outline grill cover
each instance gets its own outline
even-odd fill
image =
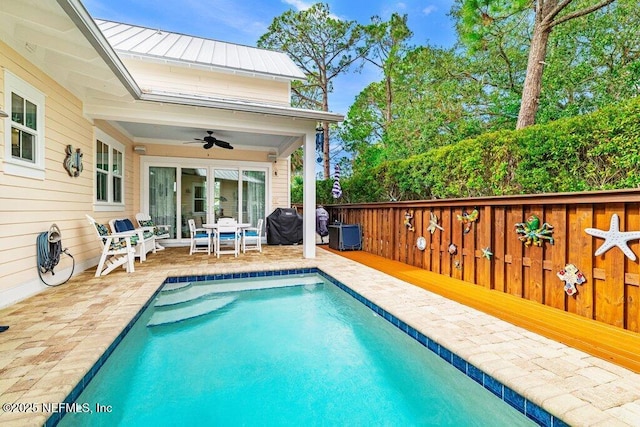
[[[267,244],[272,245],[292,245],[302,243],[303,239],[303,221],[302,216],[298,214],[296,210],[291,208],[276,208],[266,219]]]

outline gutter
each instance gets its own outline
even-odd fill
[[[237,101],[212,99],[180,94],[147,93],[143,92],[120,59],[80,0],[57,0],[57,2],[120,81],[135,100],[166,103],[191,106],[196,106],[252,113],[272,115],[332,122],[340,122],[344,120],[344,115],[328,112],[267,105]]]

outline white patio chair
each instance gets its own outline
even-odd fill
[[[110,233],[108,228],[105,225],[97,223],[95,219],[88,215],[85,215],[95,231],[102,248],[101,256],[96,270],[95,277],[103,276],[109,273],[119,266],[123,266],[129,274],[134,272],[134,261],[135,249],[131,242],[132,236],[128,233],[121,234],[117,233]]]
[[[197,228],[194,219],[188,219],[188,224],[190,232],[190,255],[196,252],[205,252],[209,255],[211,252],[211,234],[209,230],[204,228]]]
[[[217,223],[217,227],[214,231],[214,251],[218,259],[221,254],[233,254],[236,258],[239,253],[241,236],[235,219],[229,218],[220,218]],[[232,249],[222,249],[223,244],[232,246]]]
[[[135,217],[139,227],[144,229],[153,231],[155,235],[155,244],[156,250],[161,250],[165,249],[158,241],[158,240],[171,238],[170,229],[172,225],[156,225],[151,218],[149,214],[143,213],[137,213]]]
[[[242,233],[242,251],[244,254],[248,250],[257,250],[262,253],[261,240],[262,242],[262,228],[264,219],[260,218],[257,223],[256,227],[243,228]]]

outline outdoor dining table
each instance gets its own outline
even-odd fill
[[[241,229],[249,228],[253,226],[251,223],[236,223],[234,224],[223,224],[223,227],[227,227],[234,226],[241,231],[243,230]],[[213,230],[217,230],[219,224],[215,223],[215,224],[204,223],[206,224],[202,224],[203,229],[204,228]]]

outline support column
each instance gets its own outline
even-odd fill
[[[315,129],[311,129],[306,134],[304,141],[303,168],[303,254],[304,258],[316,258],[316,253],[315,217],[316,203],[316,189],[315,166]]]

